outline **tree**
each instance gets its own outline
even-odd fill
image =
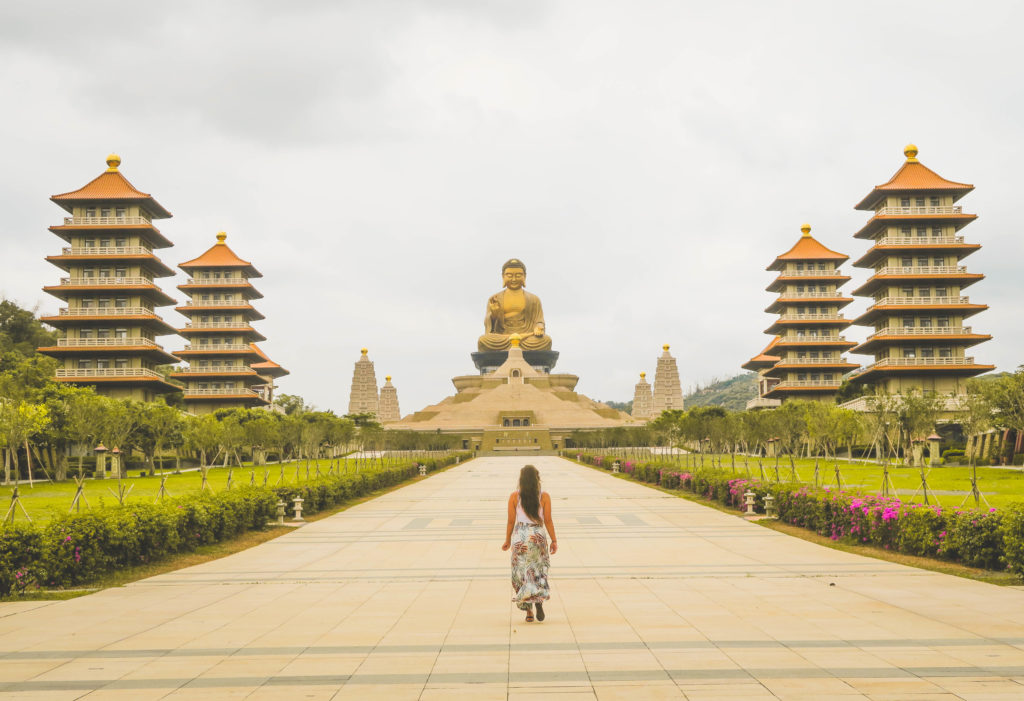
[[[183,436],[185,444],[191,449],[200,453],[200,465],[206,468],[208,455],[216,450],[220,443],[221,424],[212,413],[200,416],[194,416],[187,419]]]
[[[283,410],[285,414],[289,416],[302,413],[313,410],[313,407],[306,405],[302,397],[297,395],[285,394],[283,393],[276,396],[273,404]]]
[[[45,427],[49,420],[48,413],[45,406],[30,404],[23,401],[16,402],[11,400],[0,401],[0,441],[7,451],[5,461],[5,483],[10,483],[12,462],[16,482],[19,474],[18,451],[23,444],[27,444],[28,437]]]
[[[939,413],[943,407],[944,401],[940,396],[932,394],[926,394],[916,389],[910,389],[900,395],[896,408],[896,422],[899,427],[904,451],[904,462],[908,456],[912,456],[913,445],[914,441],[923,439],[934,432]]]
[[[996,426],[1006,429],[1012,429],[1018,432],[1024,431],[1024,364],[1015,373],[1002,375],[998,377],[977,382],[973,385],[985,398],[991,406],[993,413],[993,421]]]
[[[67,411],[67,417],[65,428],[69,442],[78,449],[78,477],[83,477],[83,459],[85,454],[91,451],[96,442],[100,427],[101,417],[105,408],[105,403],[103,399],[90,390],[83,390],[70,399]]]
[[[37,347],[52,345],[56,336],[54,332],[47,330],[31,311],[25,310],[12,301],[3,298],[0,302],[0,357],[13,356],[23,359],[35,356]],[[18,362],[13,358],[5,362],[0,362],[0,370],[3,370],[7,362]]]
[[[139,428],[135,434],[135,441],[145,458],[150,476],[155,474],[155,458],[168,444],[172,445],[180,443],[184,426],[184,417],[177,409],[160,402],[147,402],[133,405],[132,409],[136,414],[135,418]]]
[[[134,434],[139,427],[139,415],[132,401],[102,397],[104,407],[100,417],[98,438],[109,449],[123,451],[117,465],[120,476],[124,476],[125,453],[129,452],[134,438]]]

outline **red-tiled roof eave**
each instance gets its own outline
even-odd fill
[[[852,263],[852,267],[863,268],[871,268],[875,259],[892,255],[916,255],[920,253],[930,254],[941,251],[956,253],[958,260],[962,260],[971,254],[981,249],[981,244],[954,243],[952,244],[929,244],[900,246],[886,245],[875,245],[866,252],[863,256]]]
[[[907,224],[912,226],[917,223],[928,223],[941,222],[945,225],[952,224],[957,232],[978,218],[977,214],[960,213],[958,214],[906,215],[877,215],[870,218],[861,229],[854,234],[854,238],[867,239],[872,239],[877,230],[890,224]]]
[[[118,171],[107,170],[79,189],[51,196],[50,200],[70,213],[75,205],[90,202],[115,204],[119,203],[132,204],[145,203],[145,208],[152,218],[159,219],[169,218],[173,215],[157,202],[150,194],[139,191]]]
[[[888,195],[903,192],[919,194],[924,193],[953,194],[954,202],[975,189],[973,185],[949,180],[939,175],[915,159],[905,162],[887,182],[877,186],[854,207],[859,210],[873,210],[879,199]]]

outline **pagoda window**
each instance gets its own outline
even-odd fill
[[[82,240],[82,246],[86,248],[93,248],[96,244],[96,240],[93,238],[86,238]]]
[[[107,278],[111,277],[111,268],[99,268],[99,277],[103,278]]]
[[[901,288],[901,292],[903,297],[914,297],[914,288],[912,287],[906,286]]]
[[[945,358],[949,358],[953,357],[952,349],[949,347],[944,347],[939,349],[939,357]]]
[[[209,361],[204,359],[199,361],[198,366],[201,367],[205,368],[209,365]]]
[[[209,342],[207,338],[203,337],[199,339],[199,345],[201,346],[205,346],[209,345]]]
[[[809,330],[809,336],[815,339],[818,335],[818,330],[815,328],[813,328]]]
[[[114,328],[114,337],[119,339],[123,339],[127,338],[127,328]]]
[[[900,232],[901,236],[907,237],[911,236],[912,231],[910,226],[904,226],[900,228]]]
[[[915,318],[911,316],[906,316],[902,318],[903,328],[913,328],[915,325]]]
[[[97,302],[98,308],[109,308],[111,302],[110,298],[99,298]]]
[[[900,206],[903,207],[909,207],[910,205],[910,199],[909,197],[905,197],[900,199]]]
[[[210,297],[210,295],[208,294],[202,294],[200,299],[202,300],[200,301],[209,301]]]
[[[114,276],[118,278],[122,278],[127,277],[128,271],[126,267],[116,267],[114,270]]]
[[[84,328],[79,330],[78,334],[79,338],[88,339],[93,337],[93,330],[89,328]]]
[[[221,345],[222,340],[218,337],[212,339],[212,345],[217,346]]]
[[[127,308],[128,304],[128,297],[119,297],[114,299],[115,305],[114,303],[115,308]]]
[[[943,235],[943,229],[940,227],[936,227],[932,228],[932,236],[935,237],[942,237]]]
[[[936,325],[941,328],[946,328],[950,326],[950,318],[947,316],[940,316],[936,318]]]
[[[948,297],[948,289],[944,287],[937,287],[935,291],[937,297]]]
[[[124,358],[118,358],[114,360],[114,367],[119,368],[126,368],[130,365],[128,359]]]
[[[222,384],[218,382],[213,382],[215,383],[211,383],[212,390],[213,389],[220,389],[222,388]]]
[[[912,257],[906,256],[901,258],[901,267],[910,267],[913,265],[913,261]]]
[[[208,384],[206,382],[202,382],[197,384],[198,389],[206,389],[208,388]]]
[[[111,210],[112,209],[104,207],[106,208],[100,208],[100,216],[103,217],[110,217],[111,215]]]
[[[114,245],[118,247],[127,247],[127,238],[121,237],[115,239]]]
[[[797,376],[797,380],[800,381],[806,381],[807,377],[807,373],[798,373]]]
[[[82,308],[92,308],[96,301],[94,298],[81,298],[79,306]]]
[[[797,294],[803,294],[806,288],[802,285],[797,285],[795,288]]]
[[[904,348],[902,351],[902,358],[916,358],[916,350],[913,348]]]
[[[103,339],[110,338],[110,328],[97,328],[97,338]]]
[[[918,296],[921,297],[926,298],[931,296],[931,289],[928,287],[918,287]]]
[[[938,197],[934,197],[934,196],[930,198],[930,202],[931,206],[936,207],[940,206],[940,198]]]
[[[76,366],[80,369],[88,369],[92,368],[92,359],[79,359]]]
[[[817,351],[812,351],[808,354],[811,359],[818,359],[819,357],[819,352]]]
[[[93,278],[95,275],[95,268],[83,268],[81,272],[83,278]]]
[[[944,266],[945,264],[945,259],[940,256],[935,256],[933,259],[933,265],[937,267]]]
[[[814,382],[820,381],[820,377],[819,373],[811,373],[810,375],[810,379],[813,383]]]
[[[119,207],[115,208],[115,216],[119,218],[124,218],[126,215],[126,208],[122,207]]]
[[[918,227],[916,231],[917,235],[919,238],[923,237],[927,237],[928,231],[927,227]]]
[[[924,207],[925,205],[925,201],[926,201],[924,197],[916,197],[915,200],[915,206],[918,207]]]
[[[918,257],[917,262],[918,266],[923,267],[928,267],[929,263],[929,258],[926,256]],[[939,263],[935,265],[941,265],[941,258]]]
[[[88,217],[95,217],[96,215],[96,208],[94,207],[87,207],[85,210],[85,216]]]
[[[806,352],[802,351],[798,351],[796,355],[797,359],[802,359],[806,358]]]
[[[826,270],[826,264],[823,262],[819,262],[817,265],[817,269],[820,271]]]
[[[935,356],[935,351],[933,348],[929,348],[925,347],[926,348],[921,348],[921,358],[930,358]]]
[[[932,319],[929,317],[924,317],[919,319],[919,326],[922,328],[931,328],[932,324]]]
[[[110,359],[106,358],[98,358],[96,361],[96,365],[97,369],[106,369],[110,368],[111,364]]]
[[[799,271],[803,271],[804,269],[804,263],[802,262],[796,262],[795,265],[795,270]]]
[[[834,380],[833,374],[829,373],[823,375],[824,380],[830,382]]]

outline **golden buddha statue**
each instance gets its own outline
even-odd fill
[[[552,339],[546,335],[542,306],[537,296],[525,291],[526,267],[519,259],[511,259],[502,266],[503,290],[489,298],[485,318],[485,334],[478,339],[478,351],[491,351],[508,350],[512,345],[512,335],[518,335],[520,347],[525,351],[550,350],[552,346]]]

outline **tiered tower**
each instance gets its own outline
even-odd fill
[[[873,355],[876,361],[856,375],[855,380],[896,395],[911,389],[942,394],[965,393],[965,379],[995,369],[964,355],[967,348],[992,338],[963,325],[964,320],[988,308],[971,302],[961,291],[985,276],[969,272],[959,262],[981,247],[967,242],[958,232],[977,218],[975,214],[966,214],[955,203],[974,189],[972,185],[947,180],[922,164],[917,158],[918,148],[911,144],[905,148],[906,161],[886,183],[876,186],[855,208],[874,214],[854,237],[873,241],[872,248],[853,265],[874,270],[872,276],[853,294],[872,298],[872,305],[854,323],[873,328],[873,333],[853,352]]]
[[[185,399],[187,411],[194,413],[208,413],[223,408],[264,406],[269,403],[253,387],[267,383],[251,365],[263,361],[260,355],[252,346],[253,342],[266,340],[264,336],[251,327],[251,322],[265,318],[251,305],[251,300],[263,297],[248,280],[262,276],[252,264],[239,258],[226,243],[226,234],[221,232],[217,234],[217,243],[197,258],[178,265],[181,269],[190,275],[190,279],[178,288],[191,298],[178,311],[189,318],[189,322],[178,332],[190,342],[178,355],[189,362],[189,368],[173,373],[173,377],[186,382]]]
[[[348,414],[371,413],[380,416],[380,410],[378,393],[373,362],[368,359],[368,352],[367,348],[361,348],[361,358],[354,364],[354,369]]]
[[[381,423],[390,423],[399,421],[401,418],[397,390],[391,382],[391,376],[386,376],[385,380],[385,384],[381,387],[379,397],[379,419]]]
[[[782,358],[772,354],[774,347],[779,340],[779,336],[775,336],[769,344],[756,356],[744,363],[741,367],[758,373],[757,387],[758,391],[758,396],[748,401],[745,408],[749,410],[776,408],[782,404],[780,399],[770,398],[766,396],[781,380],[766,373]]]
[[[663,347],[663,354],[658,358],[652,401],[652,417],[657,417],[667,410],[682,410],[684,406],[679,374],[675,358],[670,355],[669,350],[670,346],[666,343]]]
[[[290,374],[290,372],[272,360],[254,343],[250,345],[260,358],[260,362],[253,362],[250,366],[267,383],[262,385],[254,385],[252,388],[268,403],[273,404],[273,400],[274,390],[276,389],[275,380],[279,378]]]
[[[174,274],[153,252],[173,245],[152,223],[173,216],[150,195],[137,190],[119,171],[121,159],[113,153],[107,159],[107,170],[78,190],[52,196],[51,200],[70,214],[63,223],[49,228],[68,243],[61,253],[46,259],[69,274],[56,285],[42,288],[68,305],[56,315],[40,319],[62,332],[55,346],[39,348],[40,352],[58,359],[62,364],[56,371],[56,380],[82,386],[91,385],[105,395],[149,402],[160,394],[179,390],[156,367],[178,362],[155,341],[156,336],[173,334],[175,330],[156,313],[156,308],[175,303],[154,281]]]
[[[764,332],[779,337],[765,350],[780,359],[775,364],[762,370],[762,378],[778,380],[765,383],[764,398],[784,400],[793,397],[826,400],[834,399],[845,373],[859,366],[849,362],[841,354],[857,344],[845,340],[839,333],[852,323],[839,311],[854,300],[841,294],[838,289],[851,278],[840,273],[840,267],[849,257],[826,248],[812,236],[809,223],[801,227],[802,236],[789,251],[777,257],[767,270],[779,272],[778,278],[766,289],[779,293],[779,297],[764,311],[779,314],[778,319]]]
[[[646,372],[640,372],[640,380],[635,386],[635,390],[631,414],[634,418],[647,419],[652,417],[653,405],[653,398],[651,385],[646,380]]]

